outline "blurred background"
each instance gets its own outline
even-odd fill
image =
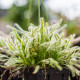
[[[80,36],[80,0],[40,0],[40,16],[43,17],[44,17],[46,23],[47,21],[49,24],[53,24],[57,22],[60,18],[63,18],[62,26],[64,24],[67,24],[68,27],[66,27],[68,28],[62,31],[65,33],[66,37],[67,36],[74,33],[77,35],[75,36]],[[39,21],[38,16],[38,0],[0,0],[0,31],[2,31],[6,33],[10,32],[8,31],[10,30],[6,28],[6,25],[9,25],[14,26],[14,23],[18,23],[24,30],[28,30],[27,29],[30,23],[34,23],[32,24],[37,25],[39,24],[38,21],[39,23],[38,19]]]

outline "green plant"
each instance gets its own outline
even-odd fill
[[[15,24],[16,28],[9,26],[12,30],[11,34],[10,35],[12,36],[12,40],[8,39],[8,41],[6,41],[2,39],[1,40],[1,41],[7,49],[7,55],[0,55],[0,57],[2,60],[4,56],[5,57],[4,60],[6,61],[4,65],[6,67],[13,67],[17,66],[16,67],[15,71],[16,70],[23,68],[30,67],[35,67],[35,69],[33,73],[36,73],[39,69],[40,68],[44,68],[46,67],[51,68],[49,67],[58,68],[60,70],[65,67],[65,68],[69,68],[72,72],[73,76],[75,75],[75,72],[78,76],[80,73],[80,71],[75,67],[79,67],[80,69],[80,47],[74,46],[76,47],[71,47],[72,45],[72,40],[74,39],[75,35],[70,35],[70,36],[65,38],[63,33],[60,31],[66,27],[66,25],[65,25],[61,27],[60,26],[60,25],[62,21],[62,19],[57,22],[57,23],[50,26],[48,25],[44,25],[44,21],[41,17],[40,24],[39,26],[35,26],[32,24],[29,26],[28,31],[23,30],[19,25]]]

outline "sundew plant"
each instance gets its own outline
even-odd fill
[[[72,46],[72,42],[75,36],[74,34],[69,36],[69,37],[64,38],[64,33],[61,31],[67,26],[65,25],[61,27],[60,25],[62,21],[62,19],[60,19],[57,23],[50,26],[48,25],[44,25],[44,21],[42,17],[40,20],[40,25],[38,26],[34,26],[33,24],[29,24],[31,25],[29,26],[28,31],[23,30],[18,24],[15,24],[16,27],[14,28],[15,27],[7,26],[12,29],[11,33],[10,34],[12,37],[12,39],[8,39],[8,41],[7,41],[3,39],[1,39],[1,43],[6,47],[7,51],[6,50],[7,55],[2,55],[1,53],[0,57],[2,60],[3,62],[5,59],[5,63],[4,66],[7,67],[15,67],[16,65],[16,70],[23,68],[35,67],[33,68],[35,68],[34,73],[36,73],[39,69],[40,68],[48,68],[53,67],[54,69],[56,68],[60,70],[62,70],[64,67],[70,69],[73,75],[78,74],[76,75],[80,75],[80,71],[77,69],[80,68],[80,47],[77,46],[73,47]]]

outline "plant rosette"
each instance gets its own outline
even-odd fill
[[[77,68],[77,67],[80,68],[80,47],[77,46],[73,47],[72,46],[72,42],[75,36],[74,34],[69,36],[69,37],[64,38],[64,33],[61,31],[67,26],[65,25],[61,27],[60,25],[62,21],[62,19],[61,19],[55,24],[48,26],[50,25],[44,25],[44,21],[42,17],[40,20],[40,24],[39,26],[35,26],[32,24],[30,24],[29,28],[28,26],[28,31],[23,30],[18,24],[15,24],[15,27],[7,26],[12,29],[11,33],[10,34],[12,37],[11,41],[8,37],[8,41],[7,41],[3,39],[1,39],[1,43],[6,47],[7,51],[6,50],[7,55],[4,55],[0,54],[0,59],[5,60],[5,62],[4,67],[8,67],[9,68],[14,67],[16,68],[12,69],[12,72],[15,72],[21,69],[29,68],[33,67],[34,69],[35,70],[31,73],[35,74],[40,70],[38,69],[45,68],[43,69],[48,68],[54,68],[54,69],[56,68],[61,71],[62,69],[63,71],[63,68],[71,70],[73,76],[75,76],[75,74],[79,76],[80,75],[80,71]]]

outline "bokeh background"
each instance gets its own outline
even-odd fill
[[[61,18],[63,18],[62,26],[64,24],[67,24],[68,27],[62,31],[65,33],[66,37],[67,36],[74,33],[77,35],[75,36],[80,36],[80,0],[40,0],[40,16],[43,17],[44,17],[46,23],[47,21],[50,25],[55,23]],[[5,27],[7,26],[5,25],[9,25],[14,26],[14,23],[18,23],[23,29],[27,30],[30,23],[34,23],[32,24],[37,25],[39,24],[38,21],[39,23],[38,19],[39,21],[38,16],[38,0],[0,0],[0,31],[2,31],[7,34],[8,32],[9,34],[9,29]]]

